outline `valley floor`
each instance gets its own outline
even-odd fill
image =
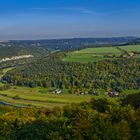
[[[35,88],[17,87],[11,87],[11,89],[2,91],[0,91],[0,104],[7,103],[8,103],[8,105],[20,107],[33,107],[31,106],[39,107],[52,108],[56,106],[62,107],[60,106],[68,105],[74,103],[80,103],[85,101],[89,101],[93,98],[99,98],[103,97],[105,98],[106,96],[102,94],[102,95],[97,96],[89,95],[79,95],[63,93],[58,95],[59,94],[53,94],[48,92],[47,89],[41,88]],[[123,92],[126,94],[136,93],[140,92],[140,90],[127,90]],[[115,98],[110,98],[111,100]],[[43,90],[43,94],[42,92]],[[107,98],[109,98],[108,96]]]
[[[30,106],[43,107],[47,107],[51,108],[55,106],[61,106],[73,103],[80,103],[86,101],[90,101],[93,96],[91,95],[81,95],[67,94],[61,94],[59,95],[46,92],[42,93],[43,88],[35,88],[17,87],[12,87],[11,89],[3,91],[0,91],[0,101],[3,102],[8,103],[15,106]]]

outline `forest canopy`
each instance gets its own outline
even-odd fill
[[[140,83],[139,74],[140,76],[140,59],[128,59],[106,60],[98,62],[97,62],[85,64],[79,63],[71,63],[63,62],[55,56],[56,57],[51,57],[37,60],[36,63],[31,63],[17,68],[10,71],[3,77],[3,81],[6,81],[11,84],[19,86],[35,87],[39,86],[42,87],[49,88],[53,87],[63,89],[68,89],[72,92],[79,90],[79,91],[86,90],[89,94],[92,90],[97,89],[102,89],[107,90],[112,89],[116,90],[131,89],[139,89]]]
[[[130,95],[123,99],[118,101],[114,100],[110,100],[107,98],[93,99],[89,102],[84,102],[80,104],[74,104],[66,106],[62,108],[56,107],[53,109],[48,109],[40,108],[42,109],[32,108],[17,108],[0,106],[0,139],[3,140],[45,140],[72,140],[70,139],[77,140],[89,140],[100,139],[109,140],[107,139],[116,140],[124,139],[130,140],[134,139],[139,140],[140,136],[140,105],[136,101],[140,102],[140,94]]]

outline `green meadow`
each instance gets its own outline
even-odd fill
[[[106,59],[117,59],[117,57],[121,55],[123,52],[121,51],[125,51],[129,52],[133,51],[136,52],[140,52],[140,45],[127,45],[129,46],[124,46],[108,47],[93,48],[89,48],[83,49],[79,51],[75,51],[68,53],[68,54],[64,59],[63,57],[63,61],[68,62],[79,62],[83,63],[92,62],[100,61]],[[114,58],[107,58],[104,56],[109,54],[114,55],[115,55],[116,58],[112,57]],[[121,49],[118,49],[119,48]]]
[[[86,101],[90,101],[93,96],[91,95],[79,95],[63,93],[58,95],[59,94],[55,94],[49,93],[46,89],[46,93],[45,90],[42,88],[35,88],[17,87],[11,87],[11,89],[3,91],[0,91],[0,101],[3,102],[10,103],[11,105],[24,106],[31,106],[42,107],[46,107],[50,108],[56,106],[61,106],[74,103],[80,103]],[[42,90],[44,90],[43,94],[42,91]]]
[[[11,87],[11,89],[2,91],[0,91],[0,102],[9,103],[10,105],[22,107],[26,106],[31,107],[39,107],[52,108],[56,106],[62,107],[60,106],[68,105],[74,103],[79,103],[87,101],[89,101],[93,98],[99,98],[106,97],[104,93],[106,92],[101,90],[100,91],[101,94],[99,96],[87,95],[80,95],[70,94],[66,93],[58,94],[49,93],[48,89],[40,88],[36,88],[18,87]],[[134,94],[140,92],[140,90],[127,90],[122,92],[125,94],[129,94],[133,93]],[[115,99],[113,98],[109,98],[113,100]],[[42,92],[43,91],[45,92]]]
[[[119,47],[122,49],[129,52],[133,51],[136,52],[140,52],[140,45],[127,45],[129,46],[125,46]]]

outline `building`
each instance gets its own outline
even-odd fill
[[[120,95],[120,93],[116,91],[109,91],[108,94],[109,97],[119,97]]]

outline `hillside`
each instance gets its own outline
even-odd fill
[[[30,47],[26,46],[16,46],[12,45],[14,46],[4,45],[0,45],[0,60],[3,58],[9,58],[17,56],[26,55],[32,55],[36,57],[42,56],[48,54],[49,51],[45,48],[39,47],[33,46],[35,47],[28,46]]]
[[[94,47],[82,49],[74,51],[72,51],[68,53],[67,52],[67,56],[63,58],[63,61],[68,62],[79,62],[84,63],[100,61],[108,59],[109,60],[117,59],[120,58],[124,57],[125,58],[129,58],[131,57],[136,58],[140,57],[140,45],[124,45],[126,46],[121,46],[105,47],[98,47],[94,48]]]
[[[102,89],[106,90],[111,89],[117,90],[128,89],[138,89],[139,87],[139,74],[140,76],[139,69],[139,59],[127,59],[109,60],[101,61],[101,62],[82,64],[83,63],[72,63],[62,62],[60,59],[56,58],[44,58],[46,59],[41,59],[33,63],[19,67],[7,73],[3,78],[3,80],[18,86],[36,87],[38,86],[46,88],[56,88],[65,89],[69,90],[69,93],[77,93],[86,92],[90,94],[91,93],[97,89]]]
[[[84,46],[91,46],[95,45],[93,46],[106,45],[104,44],[109,45],[116,45],[125,44],[131,42],[132,42],[137,38],[135,37],[115,37],[113,38],[80,38],[64,39],[54,39],[46,40],[48,39],[40,40],[25,40],[21,41],[21,40],[10,41],[6,44],[10,45],[23,46],[21,45],[26,46],[38,46],[47,48],[53,50],[60,50],[60,51],[64,50],[68,50],[80,48]]]

